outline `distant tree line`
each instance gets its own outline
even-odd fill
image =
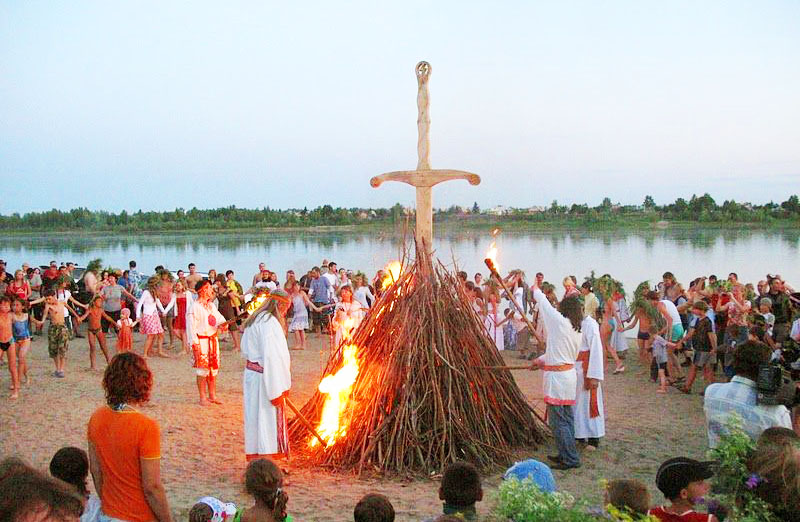
[[[27,231],[143,231],[229,229],[270,227],[305,227],[400,223],[413,213],[413,209],[407,208],[398,203],[389,208],[347,208],[325,205],[312,209],[243,209],[233,205],[216,209],[178,208],[172,211],[138,211],[134,213],[122,212],[93,211],[83,207],[65,211],[54,209],[48,211],[6,215],[0,215],[0,232]],[[453,206],[435,211],[437,222],[459,221],[479,224],[491,222],[575,224],[590,225],[630,225],[654,223],[659,221],[713,223],[791,224],[800,222],[800,203],[796,194],[779,204],[772,202],[760,205],[726,200],[720,205],[707,193],[701,196],[694,195],[688,200],[679,197],[675,202],[658,206],[651,195],[646,196],[642,205],[615,205],[607,196],[599,206],[590,207],[586,204],[561,205],[555,200],[547,207],[480,209],[476,202],[470,207]]]

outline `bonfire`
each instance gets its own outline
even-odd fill
[[[394,268],[383,293],[363,321],[330,357],[318,390],[300,410],[327,444],[322,445],[297,416],[290,424],[290,437],[295,449],[306,454],[315,464],[336,469],[371,470],[394,473],[427,473],[440,470],[450,462],[465,460],[484,468],[507,464],[513,460],[517,449],[534,446],[544,440],[546,429],[519,389],[477,314],[472,309],[462,286],[450,272],[422,249],[418,249],[416,259],[410,266]]]

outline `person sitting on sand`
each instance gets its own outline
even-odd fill
[[[101,501],[97,495],[88,493],[87,482],[89,471],[89,462],[87,453],[82,449],[75,447],[63,447],[56,452],[49,464],[49,469],[52,476],[73,486],[85,501],[83,513],[79,522],[94,522],[98,520],[101,507]]]
[[[108,365],[110,363],[110,359],[106,343],[105,335],[102,329],[102,320],[109,322],[117,329],[116,321],[106,313],[103,307],[103,298],[98,295],[93,298],[89,309],[84,315],[77,318],[79,324],[88,318],[88,324],[87,333],[89,347],[90,369],[96,371],[96,353],[95,342],[97,340]]]
[[[231,503],[225,503],[214,497],[204,497],[199,499],[189,511],[189,522],[219,522],[234,521],[237,511],[235,504]]]
[[[363,497],[356,505],[354,509],[354,522],[394,522],[395,518],[395,512],[391,503],[387,497],[383,495],[375,493],[369,493]]]
[[[605,492],[605,501],[606,505],[610,505],[619,510],[623,513],[633,517],[641,517],[646,515],[651,503],[651,498],[649,493],[645,484],[639,480],[633,479],[616,479],[608,482]]]
[[[647,514],[655,517],[659,520],[665,522],[718,522],[717,516],[697,512],[692,508],[710,492],[710,484],[706,481],[714,475],[711,467],[713,462],[700,462],[689,458],[679,457],[670,459],[661,464],[656,475],[656,485],[670,503],[670,506],[660,506],[648,509]]]
[[[478,520],[475,504],[483,499],[483,493],[480,476],[475,466],[465,462],[456,462],[448,465],[443,472],[441,484],[439,491],[439,498],[444,501],[443,510],[443,515],[457,515],[468,521],[473,520]],[[425,522],[434,522],[437,517],[431,517]]]
[[[272,460],[266,459],[259,459],[250,461],[245,472],[245,490],[253,497],[255,502],[253,506],[242,510],[238,516],[240,522],[292,522],[292,517],[286,514],[286,508],[288,501],[288,495],[283,488],[283,479],[282,472]]]
[[[82,498],[72,486],[32,468],[16,457],[9,457],[0,462],[0,519],[4,521],[17,522],[49,521],[70,522],[79,522],[84,507]]]

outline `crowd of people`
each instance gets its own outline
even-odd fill
[[[43,322],[48,319],[47,344],[55,365],[54,378],[64,378],[68,344],[86,322],[91,369],[96,367],[95,346],[99,346],[107,363],[103,379],[107,402],[89,419],[86,455],[76,448],[65,448],[69,463],[51,465],[51,470],[87,462],[100,501],[86,496],[86,471],[75,470],[60,479],[75,486],[73,491],[18,462],[6,460],[0,478],[12,489],[20,484],[48,484],[57,494],[31,497],[31,508],[69,512],[67,497],[81,500],[74,512],[98,513],[92,520],[172,520],[159,472],[160,448],[158,424],[137,409],[149,399],[153,378],[147,363],[148,356],[174,357],[173,348],[191,355],[201,405],[221,404],[214,385],[221,362],[220,336],[228,333],[232,347],[246,358],[244,389],[246,473],[245,483],[256,504],[241,511],[208,496],[192,509],[192,520],[224,520],[226,515],[245,520],[290,520],[280,467],[273,462],[289,451],[283,403],[291,387],[289,339],[294,338],[293,349],[305,349],[307,332],[326,336],[335,350],[366,316],[392,278],[381,270],[371,279],[326,260],[297,278],[290,269],[283,282],[262,263],[246,290],[229,270],[219,274],[210,268],[204,278],[193,263],[175,273],[158,266],[150,277],[140,275],[133,260],[123,273],[88,266],[78,286],[71,276],[72,263],[52,264],[42,274],[24,264],[11,278],[0,264],[0,342],[11,376],[12,398],[17,398],[28,376],[26,354],[32,337],[43,332]],[[657,393],[666,394],[670,386],[689,394],[699,371],[703,374],[709,446],[713,448],[724,433],[731,412],[739,415],[753,441],[781,428],[786,449],[773,453],[786,461],[780,471],[800,480],[790,461],[800,462],[800,451],[793,435],[798,423],[786,405],[758,403],[756,381],[761,367],[771,362],[800,371],[800,321],[797,317],[798,294],[778,276],[770,275],[756,285],[742,284],[734,272],[725,279],[698,277],[685,287],[668,271],[655,286],[643,281],[629,297],[620,283],[607,275],[579,283],[574,275],[562,279],[563,295],[538,272],[529,285],[522,270],[514,270],[501,280],[457,273],[466,299],[498,350],[514,350],[543,375],[544,402],[558,452],[530,468],[568,470],[581,466],[581,451],[596,449],[605,433],[602,387],[605,375],[626,372],[627,330],[638,328],[636,342],[640,362],[650,369]],[[642,507],[661,520],[693,520],[695,499],[707,493],[710,464],[680,457],[663,463],[655,482],[671,505],[654,508],[641,498],[624,504],[632,511]],[[445,470],[440,495],[445,504],[440,520],[456,514],[474,520],[474,504],[481,500],[480,480],[471,465],[460,463]],[[373,495],[361,500],[354,510],[355,520],[393,520],[394,512],[387,498]],[[640,485],[628,480],[608,489],[610,503],[642,494]],[[134,328],[145,337],[140,356],[134,349]],[[116,332],[116,355],[112,356],[105,335]],[[777,463],[760,460],[765,475]],[[787,510],[776,509],[788,520]]]

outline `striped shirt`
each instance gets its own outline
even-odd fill
[[[720,436],[727,433],[727,424],[732,414],[736,413],[743,421],[742,428],[753,440],[757,439],[764,430],[770,427],[782,427],[793,429],[789,410],[784,405],[757,405],[757,392],[756,383],[750,379],[737,375],[728,383],[718,383],[708,386],[705,391],[704,406],[710,448],[715,448],[719,442]]]

